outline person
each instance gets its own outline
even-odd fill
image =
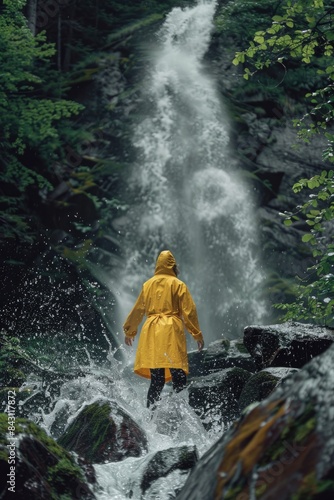
[[[184,326],[197,342],[199,352],[204,348],[203,334],[200,330],[196,307],[191,295],[186,285],[177,278],[178,268],[173,254],[168,250],[164,250],[159,255],[156,262],[154,276],[144,283],[137,299],[123,326],[125,337],[125,345],[131,346],[144,315],[147,315],[140,334],[134,365],[134,372],[140,376],[151,379],[147,397],[147,407],[154,407],[160,396],[166,382],[172,381],[174,391],[179,392],[185,388],[189,371],[186,338]]]

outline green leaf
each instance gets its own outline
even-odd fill
[[[305,243],[311,241],[313,239],[313,235],[309,233],[305,234],[304,234],[302,238],[302,241]]]

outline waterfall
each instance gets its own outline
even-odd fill
[[[150,52],[150,66],[144,79],[142,117],[133,130],[133,144],[138,154],[128,181],[128,198],[131,203],[128,214],[128,223],[123,229],[126,252],[126,267],[120,271],[119,287],[124,317],[132,306],[143,282],[153,275],[155,258],[162,249],[171,249],[180,267],[180,277],[188,286],[197,305],[201,327],[207,341],[219,339],[223,335],[229,338],[241,336],[244,325],[260,321],[265,308],[259,295],[263,278],[258,257],[256,220],[250,190],[243,180],[229,146],[228,119],[213,76],[203,59],[210,42],[217,1],[203,0],[191,8],[173,8],[156,36],[157,42]]]

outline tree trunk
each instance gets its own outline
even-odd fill
[[[59,71],[61,71],[61,67],[62,49],[62,45],[61,47],[62,39],[62,24],[61,9],[59,9],[58,16],[57,38],[57,66]]]
[[[71,46],[73,35],[73,21],[75,16],[76,6],[76,2],[74,2],[71,7],[69,21],[67,21],[69,24],[68,35],[66,41],[66,46],[64,55],[63,68],[64,71],[68,71],[70,67],[71,63]]]
[[[36,35],[36,30],[37,10],[37,4],[38,0],[28,0],[27,5],[27,16],[28,26],[34,36]]]

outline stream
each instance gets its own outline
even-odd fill
[[[21,389],[29,388],[31,394],[22,404],[29,405],[29,399],[39,395],[49,399],[50,412],[34,404],[29,417],[56,440],[63,433],[65,429],[85,406],[98,401],[114,401],[126,411],[146,433],[148,444],[148,453],[138,458],[128,458],[122,461],[102,464],[94,464],[98,487],[94,492],[98,500],[124,500],[130,498],[136,499],[140,498],[166,500],[175,497],[175,491],[183,486],[186,477],[177,470],[153,484],[156,490],[150,490],[143,497],[139,487],[145,462],[158,451],[184,445],[196,447],[199,458],[221,436],[224,430],[221,425],[214,426],[207,432],[200,419],[189,405],[187,389],[174,395],[170,384],[165,385],[158,408],[152,416],[146,405],[146,400],[149,381],[136,376],[132,371],[133,348],[121,346],[123,362],[115,358],[116,351],[111,345],[103,363],[90,358],[87,352],[87,361],[79,366],[83,375],[62,384],[60,391],[53,395],[52,384],[42,383],[39,377],[31,375]],[[74,356],[68,351],[61,354],[62,363],[70,367]],[[41,350],[45,350],[46,346],[40,345]]]

